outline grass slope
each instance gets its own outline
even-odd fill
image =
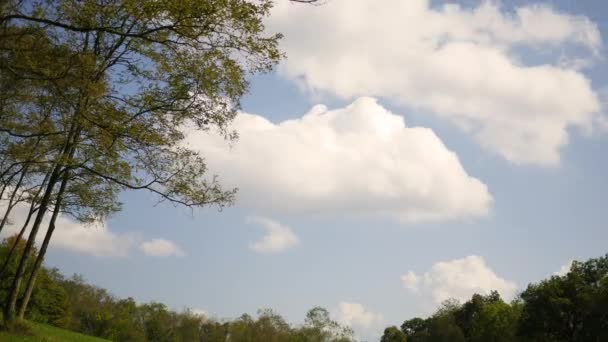
[[[29,322],[28,325],[30,325],[33,333],[36,336],[26,336],[11,334],[0,330],[0,342],[108,342],[108,340],[98,338],[89,336],[43,324],[33,322]]]

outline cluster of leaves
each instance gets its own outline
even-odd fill
[[[518,341],[577,342],[608,340],[608,255],[583,262],[574,262],[569,272],[562,276],[553,276],[536,284],[531,284],[511,303],[504,302],[496,291],[486,295],[474,294],[470,300],[461,305],[454,300],[446,301],[434,315],[425,319],[415,318],[406,321],[398,328],[393,326],[385,329],[381,342],[489,341],[504,342]]]
[[[295,327],[286,322],[282,317],[271,310],[260,310],[256,318],[246,314],[237,319],[230,321],[213,320],[186,310],[180,313],[170,310],[164,304],[153,302],[139,305],[133,298],[118,299],[104,289],[88,284],[78,275],[66,278],[58,270],[42,267],[39,278],[39,284],[34,291],[26,316],[29,320],[49,324],[74,331],[115,341],[144,341],[171,342],[178,341],[191,342],[195,341],[216,342],[234,341],[263,342],[299,341],[304,342],[347,342],[353,340],[353,331],[332,320],[327,310],[317,307],[309,311],[303,325]],[[0,263],[4,261],[16,237],[11,237],[0,243]],[[0,292],[6,292],[10,286],[9,277],[2,277],[0,281]],[[10,261],[6,271],[8,276],[15,273],[18,264]],[[29,257],[29,264],[34,263],[36,250]],[[17,243],[18,249],[23,249],[25,241],[21,240]]]

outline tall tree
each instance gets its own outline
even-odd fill
[[[34,75],[36,92],[25,93],[23,100],[3,105],[0,120],[0,131],[12,139],[44,138],[54,149],[47,163],[51,175],[41,194],[33,224],[4,308],[4,319],[12,321],[25,271],[25,255],[30,251],[45,216],[51,209],[54,215],[63,210],[63,193],[80,178],[91,177],[123,189],[145,189],[159,196],[160,200],[187,206],[226,205],[233,201],[235,189],[223,190],[214,176],[209,176],[203,158],[185,144],[188,129],[218,130],[231,140],[237,136],[227,129],[239,106],[239,99],[247,90],[247,74],[269,71],[281,56],[277,48],[279,35],[266,35],[262,22],[272,5],[270,0],[253,2],[241,0],[171,1],[44,0],[31,2],[9,1],[3,6],[0,18],[3,38],[14,55],[26,55],[21,59],[5,57],[1,66],[12,73],[15,79],[26,79],[25,75]],[[45,125],[32,125],[29,112],[46,117]],[[18,49],[14,46],[31,44],[34,39],[43,42],[41,49]],[[50,241],[54,228],[52,224],[43,241]],[[104,219],[92,204],[96,218]],[[30,293],[34,281],[29,281],[26,293]],[[26,298],[20,311],[24,313],[28,302]],[[87,207],[86,203],[71,203],[77,206]],[[38,260],[44,257],[45,247]]]

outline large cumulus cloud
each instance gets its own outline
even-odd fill
[[[482,181],[468,175],[454,153],[448,150],[432,130],[420,127],[407,127],[402,117],[388,111],[371,98],[358,98],[348,107],[331,110],[322,105],[316,106],[299,119],[285,121],[275,124],[258,115],[240,113],[233,125],[241,138],[231,147],[219,136],[202,132],[191,133],[189,144],[206,156],[210,169],[220,174],[226,184],[240,187],[238,204],[267,211],[329,213],[337,215],[373,215],[389,217],[405,222],[432,221],[482,216],[488,213],[491,202],[491,196]]]

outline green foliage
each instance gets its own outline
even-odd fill
[[[131,341],[135,342],[146,341],[146,333],[140,317],[140,308],[132,298],[125,299],[119,300],[112,306],[112,318],[111,323],[103,334],[105,336],[110,340],[119,341]]]
[[[38,322],[51,324],[60,327],[66,326],[68,318],[67,318],[69,303],[67,294],[65,290],[58,281],[61,276],[57,269],[48,270],[43,268],[38,277],[38,284],[33,294],[30,308],[28,312],[28,317],[33,320]]]
[[[11,248],[12,248],[16,241],[15,237],[11,237],[7,239],[4,239],[0,245],[0,265],[4,265],[6,261],[6,263],[3,275],[0,278],[0,298],[5,298],[6,294],[10,287],[10,280],[14,275],[16,271],[17,265],[18,260],[12,259],[7,261],[7,257]],[[20,240],[15,247],[17,251],[23,251],[24,241]],[[30,264],[35,256],[36,255],[30,255]]]
[[[517,300],[506,304],[495,291],[487,295],[474,294],[470,300],[461,305],[453,301],[445,302],[434,315],[428,318],[415,318],[407,320],[401,325],[401,330],[410,342],[461,341],[483,342],[540,341],[554,342],[559,341],[601,341],[608,340],[608,256],[588,260],[584,262],[574,262],[568,274],[561,276],[554,276],[537,284],[530,284]],[[394,333],[394,329],[386,328],[385,335]]]
[[[9,1],[3,8],[2,23],[3,49],[8,51],[0,62],[0,70],[6,71],[7,104],[3,106],[0,127],[13,142],[11,148],[16,149],[36,136],[55,148],[47,153],[50,159],[61,167],[73,170],[74,176],[70,183],[89,178],[80,184],[103,184],[109,203],[95,206],[99,194],[73,184],[73,211],[89,207],[89,215],[80,215],[97,219],[115,210],[116,192],[122,189],[147,189],[160,196],[161,200],[192,206],[215,204],[221,206],[231,203],[234,190],[223,191],[214,177],[208,177],[203,158],[184,144],[185,128],[216,129],[230,137],[235,136],[226,128],[236,114],[240,97],[248,90],[246,76],[252,73],[269,71],[282,56],[277,47],[279,34],[267,34],[262,23],[273,3],[268,0],[252,2],[244,0],[164,1],[121,0],[113,2],[58,0],[48,0],[26,5],[18,1]]]
[[[428,323],[428,341],[439,342],[446,342],[450,341],[452,342],[467,341],[461,327],[458,324],[456,318],[463,308],[459,304],[457,301],[448,300],[443,302],[441,307],[437,311],[430,319]]]
[[[515,341],[518,317],[515,308],[504,302],[496,290],[486,296],[475,294],[470,300],[463,304],[461,308],[455,312],[455,318],[457,323],[467,340],[474,341]]]
[[[282,317],[278,315],[271,310],[261,310],[258,314],[258,318],[254,319],[248,315],[243,315],[238,319],[227,325],[227,336],[236,341],[264,341],[275,342],[288,340],[291,334],[291,327],[284,321]]]
[[[174,336],[174,341],[179,342],[185,342],[201,340],[202,332],[202,321],[201,317],[190,312],[185,312],[184,314],[178,315],[178,319],[177,322],[179,329],[176,329]],[[136,341],[133,339],[128,339],[131,340]]]
[[[499,299],[498,301],[488,303],[483,306],[472,322],[470,340],[480,342],[485,341],[504,342],[517,341],[516,332],[518,320],[517,309]]]
[[[355,333],[348,327],[343,327],[338,323],[330,318],[329,311],[321,307],[315,307],[307,313],[304,326],[302,328],[301,334],[306,341],[349,341]]]
[[[227,340],[238,342],[332,342],[348,342],[354,340],[352,330],[346,327],[341,326],[330,318],[329,312],[325,309],[320,307],[315,307],[308,312],[304,324],[298,327],[292,327],[279,315],[268,309],[259,311],[257,319],[245,314],[236,320],[222,323],[211,321],[204,323],[202,327],[202,340],[212,342],[223,342]]]
[[[50,269],[43,268],[38,279],[38,285],[33,294],[32,303],[33,304],[28,312],[28,316],[39,322],[52,324],[58,326],[65,326],[67,321],[68,309],[68,297],[65,290],[57,280],[62,278],[57,269]],[[0,244],[0,265],[6,264],[5,275],[1,278],[0,285],[1,296],[6,294],[10,285],[10,279],[14,274],[17,267],[17,262],[16,258],[7,261],[7,254],[14,247],[18,254],[22,253],[25,243],[23,239],[17,240],[14,236],[3,240]],[[32,249],[29,256],[26,269],[30,270],[36,256],[36,250]]]
[[[405,334],[398,328],[394,326],[385,329],[380,341],[381,342],[406,342],[407,338]]]
[[[592,259],[585,262],[574,262],[569,272],[563,276],[554,276],[537,284],[532,284],[521,294],[521,298],[524,302],[521,315],[520,333],[522,337],[536,341],[592,341],[608,339],[608,255],[600,258]]]
[[[168,342],[173,341],[173,319],[172,315],[164,304],[152,302],[154,303],[142,305],[139,309],[139,314],[144,324],[145,335],[149,341]]]
[[[403,333],[407,336],[407,340],[411,342],[421,341],[425,341],[428,337],[428,320],[416,317],[406,321],[401,325],[401,329]]]

